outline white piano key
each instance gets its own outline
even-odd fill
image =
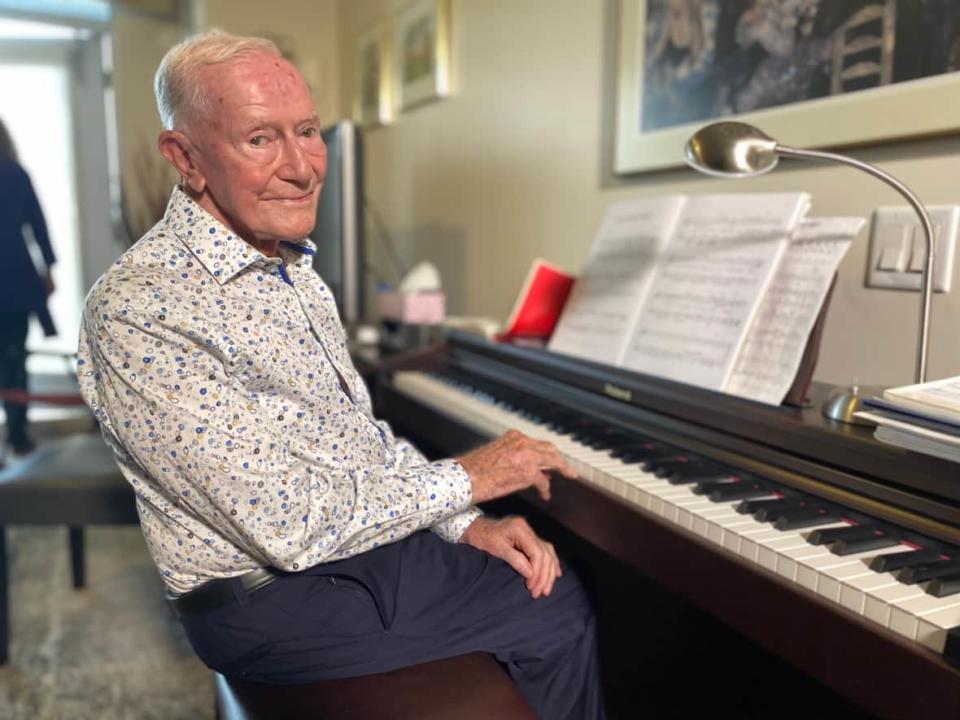
[[[938,653],[943,653],[947,633],[951,628],[960,626],[960,607],[955,606],[921,616],[918,620],[916,639],[922,645]]]
[[[884,587],[868,591],[865,596],[864,609],[864,616],[871,620],[885,627],[889,626],[892,604],[924,595],[923,589],[918,585],[908,585],[899,582],[897,585]]]
[[[926,593],[922,595],[891,603],[889,628],[911,640],[916,640],[921,617],[948,610],[956,609],[960,613],[960,596],[951,596],[943,598],[937,598]]]
[[[702,511],[694,515],[691,529],[696,534],[706,538],[708,534],[710,519],[730,518],[737,514],[734,508],[728,507],[718,507]]]
[[[818,582],[821,572],[828,569],[862,561],[866,557],[874,557],[879,551],[869,551],[845,556],[839,556],[832,553],[802,559],[797,561],[797,582],[808,589],[816,591]]]
[[[861,615],[865,614],[866,593],[873,590],[894,586],[900,583],[893,574],[888,572],[879,573],[874,571],[869,575],[863,575],[848,579],[843,582],[840,593],[840,603],[845,607]]]
[[[900,552],[904,549],[898,545],[893,547],[870,551],[863,554],[864,557],[853,563],[821,568],[817,588],[817,592],[835,602],[839,602],[840,587],[843,582],[856,577],[863,576],[875,575],[876,571],[871,570],[862,560],[866,558],[870,558],[883,554],[888,554],[894,552]]]
[[[799,561],[829,555],[829,548],[825,546],[812,545],[808,542],[803,546],[782,551],[778,560],[776,571],[781,575],[795,581],[797,580]]]

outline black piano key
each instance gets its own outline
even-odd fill
[[[627,463],[638,463],[642,465],[652,458],[659,457],[668,457],[677,453],[676,451],[662,445],[654,445],[653,447],[645,448],[635,448],[620,455],[620,459]]]
[[[670,484],[677,485],[696,485],[702,482],[709,482],[724,477],[729,477],[716,474],[704,473],[698,471],[690,474],[674,472],[665,478]]]
[[[667,455],[671,452],[666,446],[656,443],[649,442],[621,449],[616,449],[610,453],[626,463],[636,463],[645,461],[651,457],[659,455]]]
[[[805,502],[801,500],[789,498],[784,498],[766,505],[755,511],[752,515],[758,522],[775,522],[777,518],[785,512],[806,506]]]
[[[611,449],[620,446],[629,440],[628,436],[619,431],[611,429],[605,432],[597,434],[591,441],[590,446],[596,449]]]
[[[747,500],[753,498],[763,497],[771,495],[773,491],[769,487],[762,484],[746,482],[739,482],[716,486],[709,492],[708,497],[712,502],[727,502],[737,500]]]
[[[754,500],[746,499],[737,505],[736,510],[738,513],[751,515],[758,510],[783,501],[785,497],[778,497],[774,499],[758,499]]]
[[[669,475],[665,476],[669,479],[679,478],[691,476],[699,477],[705,480],[714,477],[718,478],[734,476],[733,472],[714,463],[700,459],[697,459],[691,462],[675,464],[669,467]]]
[[[943,655],[945,660],[956,667],[960,667],[960,625],[947,631],[947,633]]]
[[[841,540],[855,540],[874,536],[881,531],[877,527],[870,525],[852,525],[847,527],[827,528],[812,531],[807,537],[809,543],[815,545],[828,545]]]
[[[960,572],[960,562],[949,560],[942,560],[923,565],[902,568],[897,574],[896,577],[899,582],[906,584],[912,584],[921,583],[941,577],[945,577]]]
[[[844,556],[877,549],[881,549],[894,546],[900,543],[899,539],[880,533],[869,537],[857,539],[843,540],[838,541],[832,544],[830,548],[830,552],[839,556]]]
[[[733,475],[721,475],[713,477],[701,479],[692,490],[694,494],[701,495],[708,495],[713,490],[720,487],[726,487],[731,485],[740,487],[745,484],[740,477]]]
[[[928,563],[941,557],[939,551],[923,549],[919,549],[898,553],[880,555],[873,558],[869,564],[870,569],[879,572],[890,572],[907,567]]]
[[[671,468],[677,466],[682,466],[697,461],[695,457],[669,449],[665,452],[647,457],[642,466],[643,471],[654,472],[661,468]]]
[[[803,507],[797,509],[784,512],[775,520],[774,527],[779,530],[789,530],[803,528],[838,520],[838,516],[834,511],[821,507]]]
[[[960,570],[955,574],[942,577],[931,580],[926,587],[926,592],[931,595],[937,597],[946,597],[951,595],[960,594]]]
[[[693,473],[704,474],[710,471],[713,465],[699,460],[692,460],[686,463],[658,465],[653,469],[653,474],[657,477],[668,479],[676,475],[693,474]]]

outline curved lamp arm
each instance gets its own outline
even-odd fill
[[[925,382],[926,376],[933,269],[935,252],[933,228],[927,211],[913,192],[901,182],[889,174],[870,164],[841,155],[827,152],[797,149],[778,144],[774,147],[776,154],[782,157],[820,160],[848,165],[861,170],[884,182],[899,192],[909,203],[918,216],[924,232],[926,249],[924,267],[921,277],[921,303],[915,371],[915,383]]]

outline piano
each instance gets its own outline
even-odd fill
[[[809,408],[775,407],[541,350],[494,344],[470,335],[451,333],[440,348],[382,370],[375,386],[376,409],[401,433],[443,455],[457,455],[512,428],[554,443],[580,475],[576,481],[554,476],[551,502],[544,503],[531,490],[523,498],[586,541],[636,569],[873,714],[893,718],[958,718],[960,709],[960,466],[878,443],[868,428],[835,424],[818,412],[829,388],[813,384]]]

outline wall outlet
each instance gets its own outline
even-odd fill
[[[912,207],[880,207],[874,212],[865,287],[919,291],[925,253],[925,244],[920,223]],[[934,231],[935,256],[932,283],[933,291],[947,293],[951,289],[957,233],[960,226],[960,206],[954,205],[927,206]]]

